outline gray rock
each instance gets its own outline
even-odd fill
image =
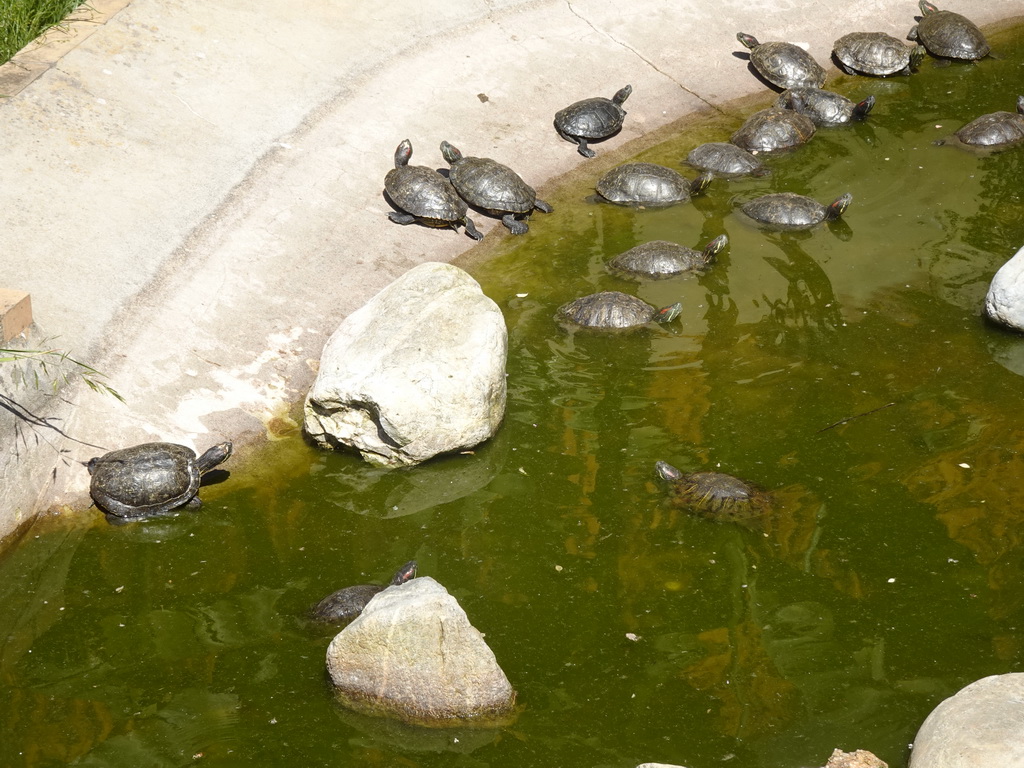
[[[514,715],[516,693],[480,633],[471,624],[456,600],[433,578],[423,577],[388,588],[374,597],[359,616],[333,639],[327,651],[327,669],[340,702],[360,713],[394,717],[406,722],[429,726],[448,726],[469,722],[486,725],[507,723]]]
[[[972,683],[938,705],[925,720],[915,738],[909,766],[915,768],[1024,768],[1024,673],[1011,673],[987,677]]]
[[[986,298],[985,307],[987,315],[993,320],[1016,330],[1024,331],[1024,246],[998,270],[991,282]]]
[[[494,435],[504,415],[506,399],[505,367],[507,352],[507,332],[502,313],[466,272],[452,265],[428,262],[409,271],[344,320],[328,341],[322,353],[319,373],[305,401],[305,432],[322,448],[353,448],[372,464],[391,466],[417,464],[439,454],[473,447]]]

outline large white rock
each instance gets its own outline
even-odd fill
[[[470,448],[493,436],[505,415],[507,332],[501,311],[466,272],[450,264],[426,263],[407,272],[342,322],[323,349],[319,373],[306,399],[304,426],[311,438],[323,448],[353,448],[373,464],[392,466],[416,464],[443,453]]]
[[[1024,246],[998,270],[991,282],[986,298],[985,307],[987,315],[995,321],[1017,330],[1024,331]]]
[[[909,768],[1024,768],[1024,673],[1012,673],[987,677],[972,683],[938,705],[925,720],[915,737]]]
[[[462,723],[496,724],[506,722],[514,715],[515,692],[480,633],[470,623],[463,609],[444,587],[428,576],[386,588],[374,597],[359,616],[332,639],[327,652],[327,669],[340,701],[357,712],[394,717],[410,723],[429,726],[449,726]]]

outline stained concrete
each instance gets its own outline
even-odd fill
[[[735,100],[767,89],[749,73],[736,32],[804,43],[821,64],[828,62],[832,41],[850,31],[885,31],[902,38],[914,23],[916,2],[886,0],[696,0],[428,0],[361,3],[297,1],[255,8],[242,0],[137,0],[104,4],[88,35],[59,46],[60,39],[22,53],[0,76],[0,232],[0,287],[30,292],[39,337],[104,371],[126,403],[75,386],[44,406],[71,440],[45,428],[16,442],[11,419],[3,423],[1,535],[39,509],[86,509],[88,475],[79,463],[100,451],[159,437],[203,448],[228,437],[242,443],[264,439],[306,393],[323,342],[345,316],[410,267],[427,260],[452,261],[476,245],[462,233],[389,223],[381,186],[399,140],[412,139],[414,163],[442,167],[440,140],[512,165],[539,191],[565,173],[612,163],[641,148],[659,130],[690,113],[721,113],[741,123],[744,106]],[[634,87],[623,132],[598,146],[599,158],[586,161],[551,128],[554,112],[579,98],[612,94],[628,82]],[[943,3],[983,24],[1024,13],[1020,0]],[[476,215],[487,242],[506,235],[499,222]],[[535,218],[536,226],[557,226],[557,213]],[[23,88],[11,66],[34,76]]]

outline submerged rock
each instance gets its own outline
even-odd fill
[[[863,750],[848,753],[836,748],[826,764],[825,768],[888,768],[888,764],[883,761],[869,751]]]
[[[939,704],[924,721],[915,738],[909,768],[966,768],[996,766],[1000,768],[1024,768],[1024,673],[1010,673],[987,677],[970,684]]]
[[[426,263],[409,271],[344,320],[325,345],[318,375],[306,399],[304,425],[307,434],[323,448],[353,448],[372,464],[394,466],[417,464],[442,453],[470,448],[494,436],[503,418],[506,401],[507,330],[500,310],[465,271],[448,264]]]
[[[998,270],[992,280],[986,297],[985,306],[986,313],[992,320],[1019,331],[1024,331],[1024,247],[1023,247]]]
[[[515,692],[480,633],[470,623],[463,609],[444,587],[430,577],[421,577],[385,590],[373,598],[359,616],[333,639],[327,651],[327,668],[340,702],[360,713],[393,717],[419,725],[443,727],[461,724],[499,725],[514,716]]]

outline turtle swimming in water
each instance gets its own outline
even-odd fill
[[[1017,98],[1016,112],[1000,111],[983,115],[975,119],[956,131],[955,136],[962,144],[979,148],[1000,149],[1009,147],[1024,141],[1024,94]]]
[[[804,87],[785,90],[778,98],[775,106],[793,110],[810,118],[816,126],[834,126],[865,118],[875,104],[875,98],[872,94],[857,103],[835,92],[817,88]]]
[[[653,163],[641,162],[631,162],[612,168],[597,182],[596,189],[600,196],[614,204],[650,207],[661,207],[689,201],[692,197],[703,193],[714,176],[709,172],[704,172],[691,182],[673,169]]]
[[[588,140],[599,140],[607,138],[618,132],[622,127],[626,113],[622,106],[633,90],[628,83],[610,99],[602,97],[596,97],[580,100],[557,112],[554,119],[555,129],[562,138],[578,145],[578,152],[585,157],[592,158],[597,154],[588,147]]]
[[[826,207],[810,197],[784,192],[764,195],[742,204],[741,210],[748,216],[758,222],[777,229],[808,229],[826,221],[832,221],[840,218],[852,201],[852,195],[848,193],[841,196]]]
[[[686,163],[699,170],[708,171],[725,177],[747,175],[762,176],[768,174],[769,170],[756,156],[734,144],[725,142],[707,142],[696,147],[689,152],[686,158]]]
[[[796,111],[776,106],[758,111],[749,116],[735,133],[730,138],[731,143],[751,153],[775,152],[794,148],[808,142],[816,133],[816,126],[810,118]]]
[[[728,474],[713,472],[701,472],[685,473],[665,462],[657,461],[655,468],[660,478],[668,484],[671,504],[691,511],[698,516],[718,521],[734,522],[747,520],[764,515],[772,509],[773,499],[769,493]]]
[[[374,596],[383,591],[389,586],[402,584],[416,577],[417,564],[414,560],[406,563],[395,573],[388,585],[357,585],[343,588],[325,597],[310,609],[310,617],[314,620],[322,622],[350,622],[359,615]]]
[[[616,291],[608,291],[587,295],[562,305],[556,312],[556,319],[570,326],[603,329],[626,329],[644,325],[651,322],[667,323],[677,318],[681,312],[682,306],[680,302],[658,309],[631,295]]]
[[[232,451],[232,443],[227,441],[211,447],[199,457],[190,447],[174,443],[162,442],[146,443],[114,451],[91,459],[85,464],[91,476],[90,495],[98,507],[112,517],[130,521],[172,515],[180,508],[198,509],[201,505],[198,492],[202,475],[228,458]]]
[[[727,235],[720,235],[707,243],[703,250],[699,251],[669,241],[657,240],[641,244],[618,255],[608,263],[609,269],[628,277],[654,279],[668,278],[688,272],[702,273],[708,270],[716,257],[728,243]]]

